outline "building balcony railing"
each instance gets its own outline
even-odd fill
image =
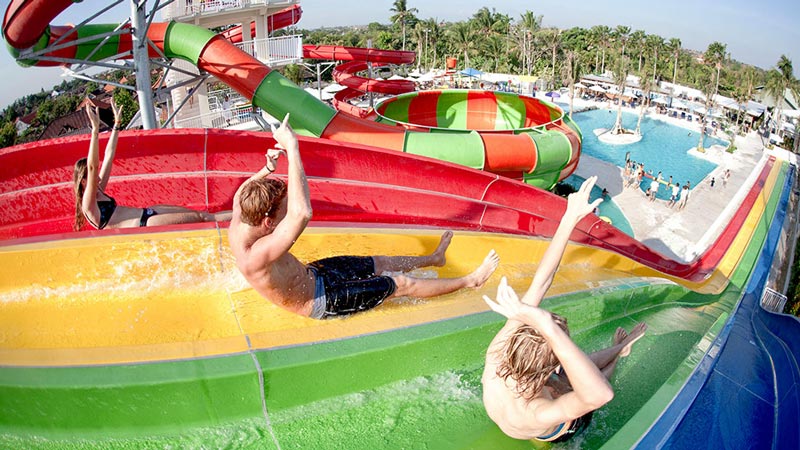
[[[256,127],[256,122],[253,116],[253,107],[249,104],[231,107],[229,110],[219,109],[215,110],[208,113],[188,118],[176,119],[171,127],[178,128],[223,128],[234,127],[239,128],[245,124],[251,124]]]
[[[271,66],[280,66],[298,62],[303,59],[302,36],[298,35],[292,35],[290,36],[285,36],[247,41],[235,44],[240,48],[247,53],[255,57],[264,63]]]
[[[165,20],[180,19],[197,15],[208,14],[237,9],[245,9],[253,7],[278,7],[291,5],[297,3],[292,0],[175,0],[161,10]]]

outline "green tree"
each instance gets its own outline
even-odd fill
[[[627,57],[623,55],[620,55],[616,62],[614,71],[613,72],[613,77],[614,83],[619,91],[617,100],[618,104],[618,108],[616,120],[614,126],[611,131],[611,134],[623,134],[627,132],[622,125],[622,97],[624,93],[626,83],[629,72]]]
[[[657,86],[655,79],[651,78],[648,72],[648,66],[644,66],[642,70],[639,73],[639,87],[642,91],[643,95],[643,99],[641,103],[635,134],[641,135],[641,124],[645,110],[650,105],[650,96],[654,86]]]
[[[703,56],[704,62],[710,66],[716,68],[716,77],[714,85],[713,95],[715,96],[718,92],[720,73],[724,59],[725,61],[726,47],[724,44],[715,41],[710,44]]]
[[[674,58],[673,65],[673,72],[672,83],[675,84],[676,83],[679,57],[681,53],[682,49],[682,43],[680,39],[676,38],[670,38],[667,44],[667,47],[671,53]]]
[[[786,90],[790,91],[795,98],[800,98],[800,83],[793,73],[793,68],[792,61],[788,59],[785,55],[781,55],[775,67],[767,73],[766,92],[776,100],[777,118],[776,122],[779,133],[781,129],[783,104],[785,101]]]
[[[135,99],[131,90],[118,88],[114,90],[113,97],[118,106],[122,107],[121,127],[124,128],[128,125],[138,111],[139,107],[138,103]]]
[[[285,77],[291,81],[296,84],[301,85],[303,81],[305,69],[302,65],[293,64],[289,64],[283,68],[283,73]]]
[[[0,148],[5,147],[13,146],[15,144],[17,136],[17,132],[15,124],[12,122],[5,122],[0,129]]]
[[[645,50],[645,41],[647,37],[646,33],[642,30],[636,30],[631,33],[628,41],[629,45],[633,49],[638,52],[638,66],[637,71],[641,72],[642,69],[643,57]]]
[[[610,47],[611,29],[607,26],[601,25],[592,27],[591,29],[593,36],[594,41],[599,45],[599,49],[602,50],[602,55],[601,74],[605,73],[605,68],[606,50]]]
[[[465,60],[465,68],[470,67],[470,63],[469,56],[477,50],[477,34],[474,30],[469,22],[459,22],[452,25],[449,30],[449,39],[453,46],[459,53],[463,53]]]
[[[414,26],[416,19],[415,14],[419,12],[417,8],[407,8],[407,0],[395,0],[390,11],[396,13],[391,17],[391,21],[396,24],[400,24],[402,31],[402,49],[405,50],[406,36],[406,25]]]
[[[658,68],[658,56],[660,51],[664,45],[664,41],[662,37],[655,35],[648,35],[646,39],[646,46],[649,51],[652,52],[653,58],[652,57],[653,71],[652,69],[653,80],[657,80]]]
[[[573,50],[567,50],[565,53],[564,63],[562,66],[562,80],[569,88],[570,95],[569,112],[569,116],[572,117],[573,107],[573,101],[575,94],[575,83],[584,75],[584,67],[581,61],[579,52]]]

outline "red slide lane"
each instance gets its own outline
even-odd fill
[[[565,200],[555,195],[499,176],[428,158],[316,138],[303,138],[302,153],[311,186],[315,222],[369,223],[499,232],[551,237],[566,206]],[[124,132],[120,138],[114,172],[108,191],[122,204],[140,207],[158,203],[177,204],[213,211],[230,209],[233,194],[240,183],[263,164],[263,150],[274,143],[267,134],[207,129]],[[0,240],[40,240],[75,236],[70,230],[74,208],[71,174],[75,160],[85,155],[89,137],[85,135],[27,144],[0,150],[0,208],[7,212],[0,217]],[[774,162],[770,161],[722,234],[706,253],[692,263],[687,264],[668,259],[592,215],[584,219],[571,237],[573,241],[607,249],[666,274],[697,282],[704,280],[718,265],[760,193]],[[130,229],[90,231],[97,235],[138,232]],[[197,224],[187,228],[214,226],[210,224]],[[286,167],[280,164],[277,173],[285,173]],[[387,170],[394,175],[387,180]]]

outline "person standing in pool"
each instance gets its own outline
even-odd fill
[[[503,277],[498,288],[496,302],[484,295],[485,302],[495,311],[509,319],[492,341],[486,352],[485,368],[482,377],[484,406],[489,416],[506,435],[518,439],[535,439],[540,441],[561,442],[569,439],[588,426],[593,412],[613,399],[614,393],[609,381],[619,358],[627,356],[633,344],[643,336],[647,328],[645,323],[636,324],[629,335],[623,328],[616,328],[610,347],[587,355],[570,338],[565,319],[538,307],[554,278],[572,231],[579,221],[596,207],[602,200],[587,201],[597,177],[590,177],[576,193],[569,195],[567,208],[549,246],[545,252],[529,288],[521,300]]]
[[[300,155],[297,137],[288,124],[288,113],[279,128],[273,128],[273,136],[280,149],[269,150],[266,156],[266,165],[242,184],[234,195],[232,220],[228,233],[229,242],[237,267],[254,289],[261,295],[283,309],[315,319],[321,319],[347,315],[376,307],[388,299],[405,296],[423,298],[439,296],[464,288],[477,288],[482,286],[497,268],[499,256],[491,250],[480,266],[470,274],[458,278],[422,279],[401,274],[385,276],[383,272],[406,272],[420,267],[445,265],[445,254],[453,235],[450,231],[444,233],[438,246],[432,254],[419,256],[342,256],[324,259],[307,264],[302,263],[289,252],[312,218],[309,188]],[[268,176],[275,171],[277,160],[282,152],[286,155],[288,161],[287,182]]]
[[[164,205],[154,205],[144,208],[119,205],[105,190],[110,179],[119,136],[122,108],[112,98],[111,105],[114,115],[114,124],[106,145],[102,165],[100,165],[99,150],[100,119],[97,107],[86,105],[86,112],[92,128],[90,144],[87,157],[76,161],[73,171],[73,188],[75,196],[75,215],[73,225],[74,232],[83,229],[87,220],[95,229],[141,227],[215,221],[229,221],[231,216],[230,211],[214,213],[198,211],[180,206]]]

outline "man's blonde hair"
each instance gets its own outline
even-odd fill
[[[252,226],[259,226],[265,217],[275,218],[275,215],[282,201],[286,195],[286,183],[282,180],[271,178],[262,178],[247,182],[240,193],[239,200],[239,205],[241,209],[241,221]]]
[[[497,376],[505,380],[510,377],[516,382],[518,395],[528,401],[537,396],[550,376],[560,364],[560,362],[543,336],[533,327],[526,325],[522,325],[508,337],[500,350],[500,362],[497,369]],[[556,314],[552,314],[553,321],[569,335],[566,319]]]

